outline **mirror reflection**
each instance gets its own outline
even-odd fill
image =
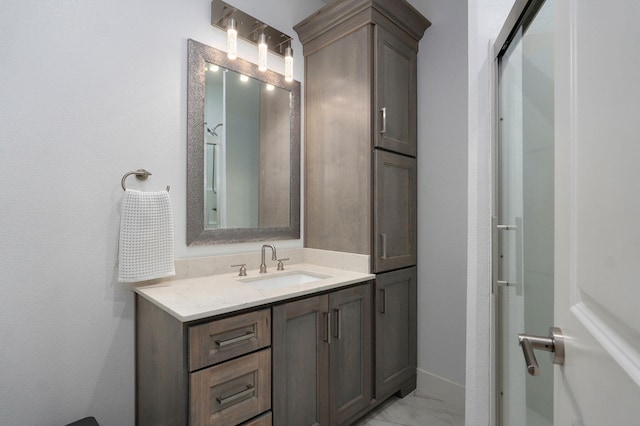
[[[191,246],[300,238],[300,82],[287,82],[283,75],[269,70],[260,72],[257,65],[240,58],[229,60],[225,52],[189,39],[188,43],[187,144],[187,244]]]
[[[290,117],[291,93],[283,88],[247,76],[206,61],[205,82],[204,140],[205,146],[205,204],[204,220],[206,229],[231,228],[261,228],[286,227],[290,225]]]

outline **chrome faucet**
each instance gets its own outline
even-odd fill
[[[261,253],[261,258],[260,273],[266,273],[267,271],[267,267],[265,261],[265,249],[267,248],[271,248],[272,252],[272,260],[275,261],[277,260],[276,248],[272,245],[270,245],[266,244],[262,246]]]

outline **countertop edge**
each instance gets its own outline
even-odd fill
[[[181,322],[186,323],[212,317],[228,314],[247,309],[255,308],[265,305],[269,305],[295,298],[312,295],[330,290],[334,290],[354,284],[373,280],[377,276],[374,274],[367,274],[350,271],[342,271],[350,275],[357,275],[337,282],[332,282],[323,284],[319,280],[318,285],[303,289],[297,288],[290,292],[248,301],[245,303],[235,303],[210,309],[203,308],[203,311],[188,315],[183,315],[176,311],[166,304],[149,294],[144,290],[150,287],[133,287],[134,292]],[[292,265],[293,269],[311,266],[304,264]],[[177,280],[173,285],[180,285],[181,280]],[[161,286],[172,285],[171,283],[162,283]]]

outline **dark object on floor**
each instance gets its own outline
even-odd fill
[[[77,421],[67,425],[68,426],[100,426],[94,417],[87,417],[85,418]]]

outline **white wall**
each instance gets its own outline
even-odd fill
[[[87,415],[95,415],[104,426],[132,426],[134,419],[134,325],[133,294],[128,286],[116,282],[115,264],[122,192],[119,179],[131,169],[146,168],[154,174],[142,185],[132,177],[126,182],[133,187],[156,190],[170,184],[175,217],[176,258],[252,250],[258,245],[187,248],[185,242],[186,130],[186,77],[187,37],[224,49],[224,35],[209,27],[210,0],[140,0],[133,2],[58,0],[3,0],[0,4],[0,183],[0,346],[0,425],[62,425]],[[265,2],[238,0],[230,2],[294,36],[292,26],[324,4],[319,0]],[[303,79],[301,47],[295,43],[295,79]],[[241,43],[240,55],[255,62],[255,49]],[[271,56],[274,70],[283,72],[282,63]],[[302,246],[300,240],[279,245]]]
[[[458,398],[464,401],[465,362],[467,215],[467,20],[467,1],[433,0],[412,0],[412,4],[433,23],[420,43],[418,58],[418,260],[418,352],[419,390],[449,399],[447,388],[457,389]]]
[[[209,27],[210,0],[140,0],[133,2],[58,0],[5,0],[0,3],[0,83],[0,273],[0,425],[64,424],[86,415],[95,415],[103,425],[133,425],[134,397],[133,295],[128,286],[117,283],[115,266],[122,174],[143,167],[154,173],[145,184],[129,178],[130,186],[154,191],[169,184],[174,205],[176,257],[180,258],[255,250],[259,244],[189,248],[185,246],[186,126],[186,38],[190,38],[224,49],[224,34]],[[487,206],[489,133],[488,108],[489,95],[487,41],[496,34],[513,0],[469,0],[467,35],[467,3],[444,0],[410,0],[433,24],[420,45],[418,82],[420,161],[419,249],[420,263],[419,369],[458,385],[465,384],[464,369],[465,282],[468,278],[469,310],[467,316],[467,417],[481,419],[488,409],[488,371],[488,307]],[[292,26],[324,4],[321,0],[229,1],[233,4],[293,36]],[[466,246],[467,130],[469,147],[469,242]],[[295,79],[303,80],[302,47],[295,41]],[[256,49],[240,42],[240,56],[256,62]],[[283,65],[272,55],[271,68],[282,73]],[[301,241],[279,243],[282,247],[301,247]],[[465,273],[466,257],[471,265]]]

